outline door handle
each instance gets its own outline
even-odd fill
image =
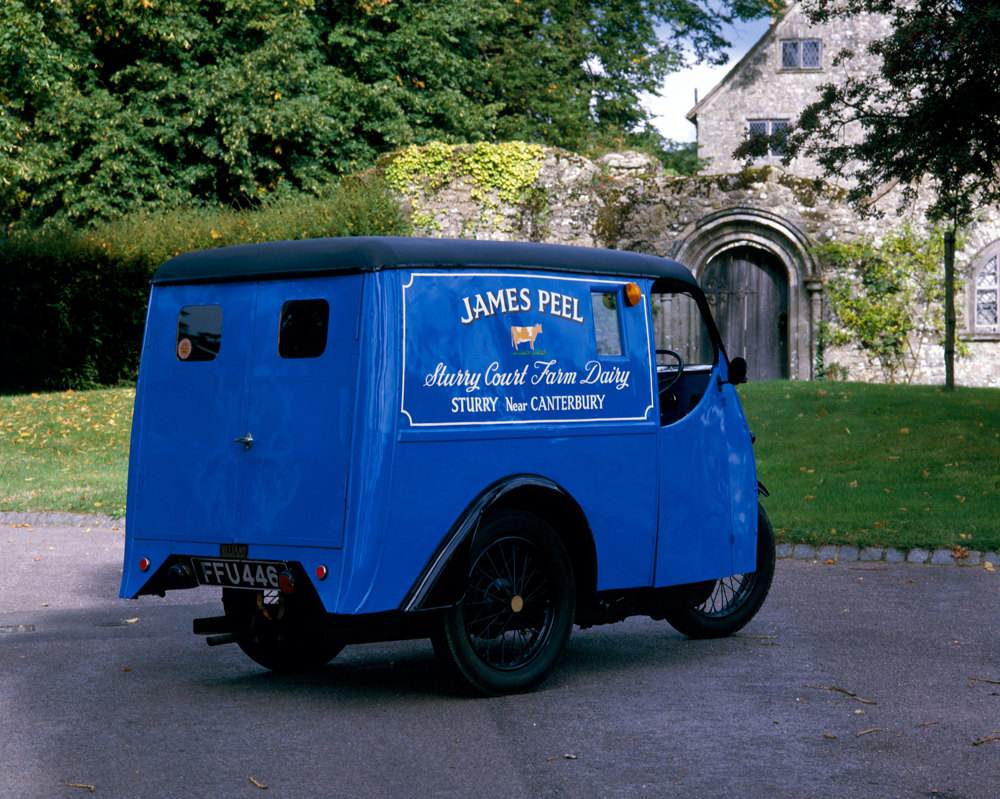
[[[252,435],[248,432],[246,436],[234,439],[234,443],[242,443],[245,450],[249,450],[252,446],[254,442]]]

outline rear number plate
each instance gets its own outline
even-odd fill
[[[199,584],[226,587],[266,590],[279,588],[279,575],[288,568],[285,564],[280,562],[235,560],[231,559],[209,559],[193,558],[192,562]]]

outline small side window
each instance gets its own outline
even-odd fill
[[[597,354],[601,356],[622,356],[621,332],[618,311],[618,292],[592,291],[592,304],[597,346]]]
[[[313,358],[321,356],[326,348],[329,319],[329,304],[325,299],[290,300],[283,304],[280,317],[278,349],[279,356],[286,359],[303,358]]]
[[[213,360],[220,352],[223,314],[222,306],[217,305],[183,306],[179,312],[175,348],[175,353],[178,360],[189,362]]]

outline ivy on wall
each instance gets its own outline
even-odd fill
[[[832,276],[824,287],[831,318],[820,330],[822,345],[857,346],[879,367],[886,381],[910,383],[915,376],[924,345],[941,343],[944,333],[943,235],[939,229],[925,234],[908,226],[877,241],[868,238],[850,242],[829,242],[814,250],[832,269]],[[837,374],[838,365],[832,364],[823,368],[830,374]]]
[[[435,142],[422,146],[412,145],[394,153],[385,160],[385,175],[387,183],[407,199],[413,207],[413,225],[419,231],[430,233],[441,229],[440,222],[423,200],[434,196],[446,186],[464,183],[470,187],[470,199],[480,206],[479,225],[491,226],[494,231],[508,230],[505,209],[515,209],[515,216],[519,216],[527,210],[537,214],[545,190],[537,185],[544,154],[542,146],[517,141],[496,143],[482,142],[470,145],[457,145]]]

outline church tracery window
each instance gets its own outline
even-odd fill
[[[1000,333],[1000,269],[998,269],[998,255],[994,254],[979,269],[974,276],[974,328],[975,332],[994,333]]]

